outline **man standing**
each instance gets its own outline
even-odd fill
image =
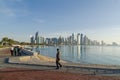
[[[56,58],[56,69],[60,69],[58,68],[63,66],[60,64],[60,53],[59,49],[57,49]]]
[[[14,49],[13,45],[10,50],[11,52],[11,56],[13,56],[13,52],[15,51],[13,51]]]

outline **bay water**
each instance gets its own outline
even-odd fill
[[[61,53],[61,59],[66,61],[74,63],[87,64],[101,64],[105,65],[103,64],[108,65],[120,65],[120,46],[82,46],[78,45],[80,46],[72,45],[63,45],[61,46],[39,46],[33,47],[33,50],[38,52],[43,55],[55,58],[56,56],[56,51],[57,53],[56,49],[59,48]]]

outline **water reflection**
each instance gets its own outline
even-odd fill
[[[62,51],[63,55],[64,56],[62,56],[64,60],[75,62],[80,62],[78,63],[83,62],[84,62],[84,61],[86,54],[86,48],[87,50],[86,46],[82,46],[78,45],[79,46],[74,46],[68,45],[70,46],[64,46],[60,47]]]
[[[79,51],[83,51],[80,49],[82,49],[80,45],[78,45],[77,48],[77,54],[78,60],[80,60],[82,52]]]
[[[34,50],[37,51],[37,52],[47,56],[54,57],[55,57],[57,47],[58,48],[59,48],[62,54],[62,59],[65,60],[73,62],[83,62],[85,58],[86,50],[87,49],[86,46],[82,46],[78,45],[79,46],[74,46],[68,45],[70,46],[59,46],[55,47],[51,46],[47,47],[48,46],[44,47],[46,46],[36,46]]]
[[[86,57],[86,48],[87,50],[86,46],[82,46],[78,45],[77,48],[77,58],[79,62],[84,62],[84,61]],[[76,54],[75,52],[74,54]]]
[[[56,49],[59,48],[61,51],[62,55],[62,59],[68,61],[78,63],[84,63],[99,64],[97,63],[102,64],[115,64],[119,65],[118,64],[120,65],[120,52],[119,54],[120,50],[120,47],[104,46],[78,46],[80,45],[76,46],[69,46],[71,45],[67,46],[64,45],[60,46],[38,46],[32,47],[35,49],[32,49],[42,54],[43,55],[53,57],[55,57],[56,53]]]

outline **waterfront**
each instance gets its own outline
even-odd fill
[[[63,46],[38,46],[33,48],[33,50],[38,52],[43,55],[48,56],[55,58],[56,54],[56,49],[59,48],[61,52],[61,57],[63,60],[75,63],[88,64],[98,64],[113,65],[120,65],[120,47],[118,46],[67,46],[61,45]]]
[[[119,76],[119,65],[118,67],[114,66],[110,66],[94,65],[76,65],[76,67],[74,63],[74,65],[70,64],[64,64],[64,67],[61,69],[56,71],[54,62],[53,64],[49,63],[49,64],[45,62],[41,63],[38,65],[29,64],[32,62],[28,61],[26,62],[26,60],[24,58],[23,63],[24,61],[25,60],[26,63],[22,64],[21,63],[13,64],[5,63],[7,57],[8,58],[9,56],[9,60],[16,58],[14,61],[16,62],[18,60],[15,60],[23,57],[27,57],[29,56],[14,57],[10,57],[10,52],[9,48],[5,48],[7,49],[1,49],[0,62],[1,66],[0,67],[0,77],[2,80],[6,80],[10,79],[15,80],[17,79],[22,80],[24,76],[27,79],[40,80],[38,79],[46,80],[48,79],[49,80],[57,79],[58,80],[58,77],[55,76],[58,75],[62,77],[63,78],[59,78],[59,80],[63,79],[68,80],[72,79],[71,80],[75,79],[73,80],[78,80],[78,77],[81,80],[89,80],[87,79],[91,80],[95,79],[96,80],[118,80],[120,79]],[[36,60],[31,57],[33,56],[30,56],[33,61],[36,62]],[[39,76],[44,73],[47,74],[47,75]],[[93,71],[96,71],[96,75],[92,74],[95,72]],[[16,77],[11,77],[11,75],[15,76]],[[32,74],[35,74],[31,76],[28,76]],[[1,54],[8,54],[6,55],[2,56],[4,55]],[[5,76],[8,75],[8,77]],[[22,60],[21,58],[20,60]],[[45,77],[47,76],[47,78]],[[70,66],[71,65],[73,66]]]

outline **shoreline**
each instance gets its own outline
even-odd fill
[[[49,70],[47,71],[51,70],[54,71],[56,66],[55,61],[55,59],[54,59],[50,57],[49,57],[51,59],[48,59],[48,58],[47,56],[39,55],[40,56],[39,58],[36,52],[35,54],[31,56],[32,55],[28,56],[29,55],[25,56],[19,56],[11,57],[13,56],[4,57],[3,59],[9,58],[8,59],[10,60],[7,60],[11,62],[7,63],[3,63],[5,62],[1,63],[6,65],[4,66],[5,65],[1,65],[2,68],[7,67],[13,67],[14,69],[14,67],[18,68],[16,67],[20,68],[19,67],[28,69],[31,68],[29,69],[34,69]],[[105,75],[103,76],[108,75],[110,76],[114,75],[116,76],[120,75],[120,66],[107,65],[91,64],[79,64],[66,62],[62,62],[63,67],[59,71],[65,72],[76,73],[84,74],[95,75]],[[51,61],[48,60],[52,59]]]
[[[13,59],[9,62],[12,62],[13,60],[13,63],[17,61],[17,59],[20,59],[18,63],[20,62],[20,64],[23,60],[23,63],[27,61],[28,61],[27,64],[31,64],[30,63],[32,64],[32,62],[35,64],[39,63],[37,64],[40,65],[38,64],[42,62],[49,63],[55,63],[55,58],[54,58],[47,56],[42,55],[37,53],[38,52],[34,52],[29,50],[24,50],[26,54],[27,53],[29,55],[25,56],[12,57],[9,59]],[[67,61],[61,60],[60,62],[65,65],[73,66],[78,67],[85,67],[96,68],[100,68],[113,69],[120,69],[120,65],[109,65],[105,64],[107,65],[101,64],[85,64],[75,63]],[[34,61],[36,62],[33,62]]]
[[[61,70],[64,72],[80,73],[83,73],[91,75],[105,75],[103,76],[108,75],[110,76],[115,75],[120,75],[120,66],[114,65],[115,66],[111,65],[107,65],[91,64],[79,64],[66,62],[62,61],[64,62],[61,61],[61,62],[63,66]],[[9,63],[12,64],[23,65],[40,67],[40,65],[42,69],[47,68],[45,69],[50,69],[50,68],[54,71],[56,66],[55,62],[55,58],[54,60],[53,58],[41,55],[37,55],[37,53],[35,53],[31,56],[27,56],[17,57],[13,57],[9,58]]]
[[[61,60],[62,63],[65,64],[77,66],[82,66],[83,65],[87,67],[93,67],[97,68],[95,67],[100,68],[107,68],[116,69],[120,69],[120,65],[109,65],[105,64],[107,65],[101,64],[91,64],[87,63],[89,64],[86,64],[82,63],[84,64],[70,62],[68,61]],[[29,56],[30,58],[34,57],[32,58],[36,58],[40,60],[40,62],[49,62],[47,63],[51,62],[49,63],[55,63],[55,58],[50,57],[39,54],[36,52],[31,51],[29,50],[25,50],[29,52],[30,52],[30,56],[28,55],[26,56],[20,56],[22,58],[23,57],[28,57]],[[1,53],[0,54],[5,54],[6,56],[6,54],[10,56],[10,50],[9,52],[10,48],[8,47],[4,48],[0,48]],[[18,58],[19,56],[17,57],[18,56],[14,57],[9,57],[12,58]],[[6,52],[6,50],[7,50],[7,51]],[[2,53],[2,51],[3,51],[3,52]],[[6,53],[7,52],[9,53]],[[28,54],[29,54],[29,53],[28,52]],[[32,54],[32,55],[31,56],[31,54]],[[23,61],[24,61],[24,60],[23,59]]]
[[[120,74],[114,73],[109,73],[109,74],[107,73],[105,74],[104,70],[96,72],[94,71],[96,70],[89,70],[84,67],[80,68],[65,66],[64,65],[61,69],[57,70],[55,68],[55,62],[52,66],[49,62],[50,65],[44,64],[48,62],[41,62],[41,65],[36,65],[30,64],[32,65],[26,64],[21,64],[17,63],[13,64],[7,63],[4,62],[6,58],[10,58],[13,56],[8,56],[10,53],[11,52],[7,53],[9,49],[5,49],[7,50],[1,53],[4,53],[9,54],[4,57],[0,57],[0,79],[3,80],[17,80],[15,79],[21,80],[25,80],[23,79],[30,80],[120,80]],[[7,74],[7,78],[6,76]],[[15,77],[12,77],[13,76]]]

